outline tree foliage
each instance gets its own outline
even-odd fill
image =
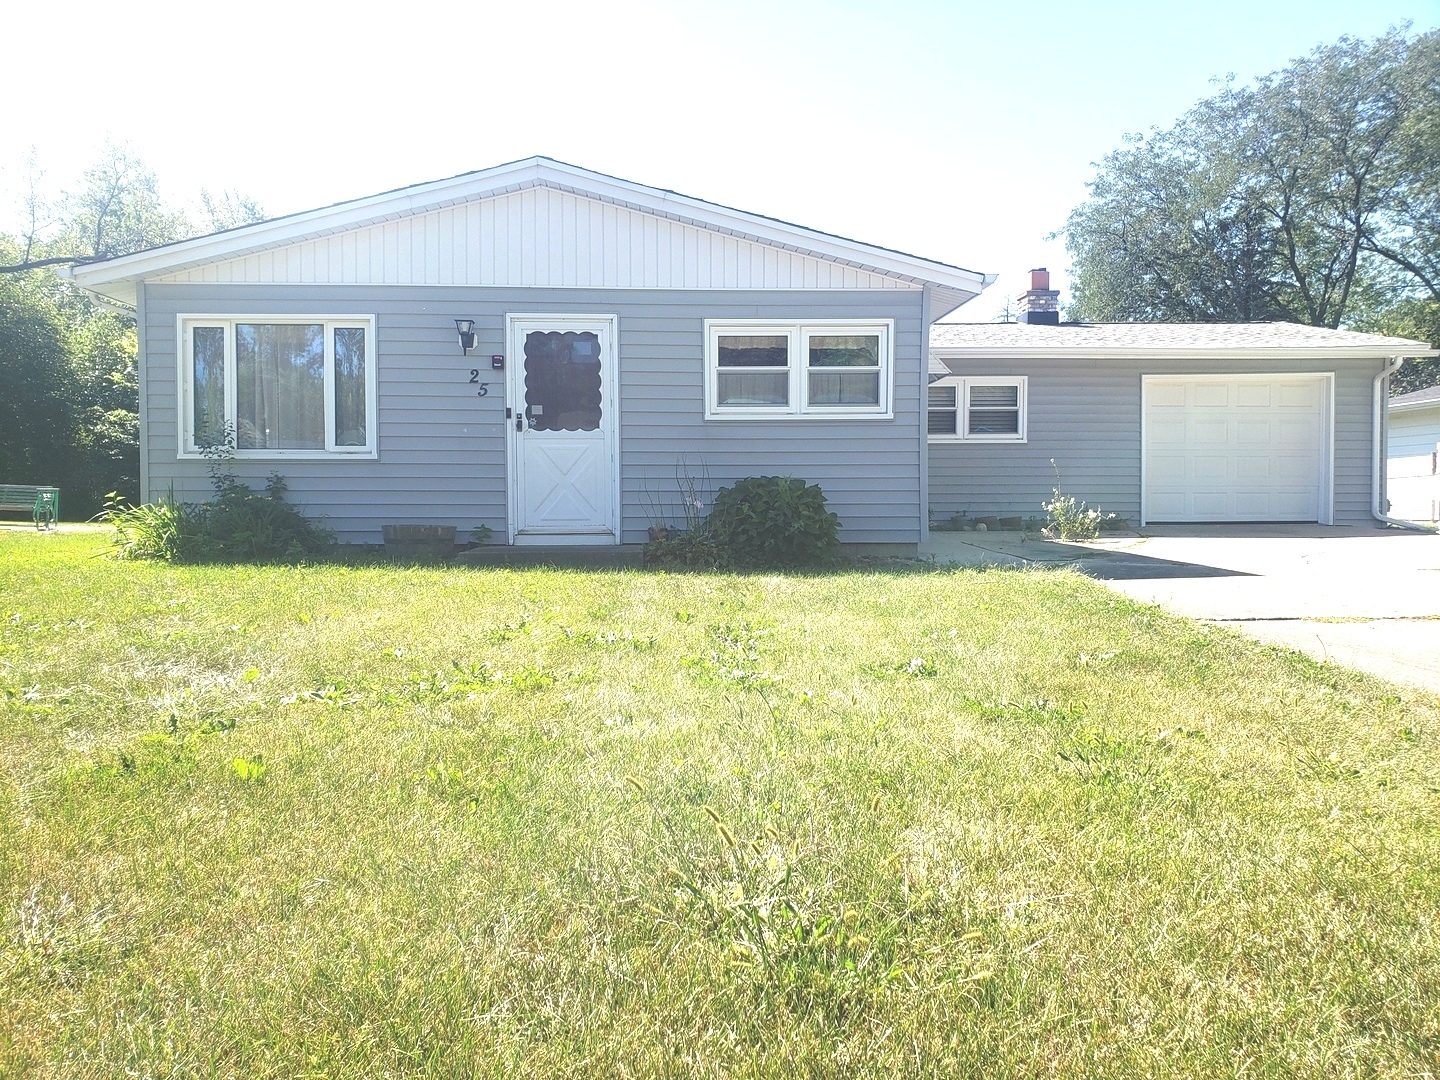
[[[101,305],[57,275],[54,267],[113,256],[261,219],[260,208],[252,201],[230,191],[217,198],[201,192],[199,224],[161,198],[156,176],[127,149],[111,147],[73,190],[52,201],[40,195],[39,168],[31,159],[31,182],[22,200],[22,223],[17,236],[0,235],[0,475],[0,482],[55,484],[63,489],[62,505],[68,517],[97,513],[107,493],[115,490],[131,500],[139,495],[137,345],[134,318]]]
[[[1440,339],[1440,30],[1413,36],[1396,29],[1370,42],[1346,37],[1242,88],[1230,81],[1167,130],[1133,137],[1099,163],[1087,200],[1071,212],[1064,232],[1073,263],[1072,317],[1100,321],[1230,321],[1283,320],[1328,327],[1349,326]]]

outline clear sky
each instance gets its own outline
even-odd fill
[[[203,188],[239,190],[274,214],[293,212],[536,154],[1000,276],[997,284],[954,316],[984,321],[1027,285],[1026,269],[1065,266],[1063,244],[1046,240],[1083,196],[1094,163],[1131,133],[1168,126],[1229,72],[1245,82],[1342,35],[1372,37],[1408,20],[1416,31],[1440,26],[1440,0],[1250,0],[991,3],[821,0],[462,2],[311,4],[303,0],[218,3],[28,3],[3,15],[8,91],[0,119],[0,228],[14,227],[26,153],[33,146],[52,186],[72,185],[108,139],[129,145],[157,172],[167,197],[183,203]]]

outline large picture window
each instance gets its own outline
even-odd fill
[[[830,416],[890,418],[893,365],[892,322],[740,322],[710,320],[705,323],[706,419],[775,419]]]
[[[376,444],[374,321],[371,317],[188,316],[180,318],[181,455],[192,455],[223,439],[227,428],[233,432],[236,457],[309,456],[339,454],[374,456]]]
[[[929,384],[927,432],[931,441],[1025,442],[1027,437],[1027,377],[947,377]]]

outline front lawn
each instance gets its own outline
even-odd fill
[[[98,533],[45,535],[0,532],[0,1076],[483,1076],[1432,1075],[1440,1055],[1440,725],[1437,699],[1136,605],[1070,572],[853,570],[809,577],[355,566],[186,568],[109,561]]]

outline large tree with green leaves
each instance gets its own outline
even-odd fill
[[[229,191],[217,197],[202,191],[198,215],[188,215],[163,201],[156,177],[128,149],[111,147],[76,188],[51,201],[41,196],[39,183],[32,183],[24,199],[22,224],[17,236],[0,235],[0,482],[54,484],[62,488],[62,506],[68,518],[97,512],[106,493],[114,490],[132,499],[138,494],[138,433],[135,323],[132,317],[100,305],[56,274],[56,267],[92,261],[258,220],[263,216],[255,202]]]
[[[1245,87],[1229,82],[1166,130],[1131,138],[1099,164],[1087,199],[1071,213],[1064,232],[1072,260],[1072,317],[1091,320],[1240,321],[1277,319],[1328,327],[1351,326],[1440,340],[1440,30],[1413,36],[1397,30],[1371,41],[1342,38]]]

